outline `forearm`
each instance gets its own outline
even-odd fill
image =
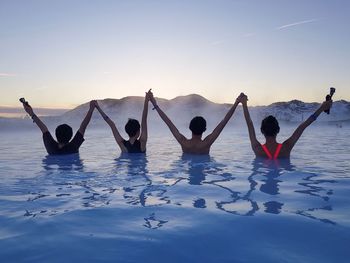
[[[91,119],[93,113],[93,109],[89,109],[89,110],[85,117],[80,126],[79,131],[83,136],[84,134],[86,129]]]
[[[238,104],[238,102],[235,102],[228,112],[225,116],[223,120],[218,124],[211,134],[208,135],[204,140],[211,145],[218,137],[221,133],[224,128],[232,116]]]
[[[107,114],[105,114],[105,113],[98,105],[97,109],[101,115],[102,117],[106,122],[112,129],[112,131],[115,126],[114,122],[109,118]]]
[[[321,105],[313,114],[309,116],[309,117],[305,122],[307,123],[307,127],[309,125],[316,120],[319,115],[323,112],[323,109]]]
[[[228,122],[232,116],[236,109],[238,105],[238,101],[237,103],[236,101],[227,113],[222,121],[223,126],[225,126]]]
[[[290,147],[290,151],[292,149],[303,133],[306,128],[313,123],[322,112],[324,110],[322,106],[321,106],[311,115],[309,116],[307,120],[300,124],[296,130],[294,132],[290,138],[285,141],[286,145],[287,145]]]
[[[297,130],[299,132],[303,132],[304,128],[305,129],[314,122],[317,118],[322,112],[323,110],[322,106],[321,106],[301,124],[300,125]]]
[[[33,122],[36,123],[36,124],[43,133],[49,130],[47,128],[46,126],[34,112],[32,108],[29,104],[28,102],[24,101],[23,104],[24,109],[28,115],[32,118]]]
[[[109,119],[108,117],[100,107],[98,105],[97,109],[103,118],[104,119],[106,120]]]
[[[39,117],[37,117],[37,116],[33,111],[33,115],[32,113],[31,117],[33,120],[43,133],[48,131],[48,129],[46,125],[41,121]]]
[[[259,143],[256,138],[255,129],[252,121],[250,115],[248,108],[249,107],[245,104],[243,104],[243,111],[247,126],[250,140],[253,148],[258,145],[259,145]]]
[[[248,128],[253,125],[253,123],[251,119],[249,111],[247,105],[243,105],[243,111],[246,123],[248,127]]]
[[[148,100],[145,99],[143,111],[142,115],[141,126],[141,137],[147,137],[147,125],[148,109]]]
[[[181,134],[180,133],[176,127],[164,112],[157,106],[155,108],[157,111],[162,120],[163,120],[168,127],[175,138],[180,144],[183,139],[184,139],[183,135]]]
[[[157,112],[161,118],[166,124],[170,129],[174,126],[173,124],[166,114],[157,106],[155,108]]]

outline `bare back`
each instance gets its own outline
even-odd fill
[[[209,154],[211,145],[207,141],[195,138],[190,138],[192,139],[186,139],[181,142],[181,145],[183,153],[196,154]]]
[[[288,144],[287,145],[285,141],[282,145],[282,146],[277,157],[278,159],[283,158],[289,158],[290,156],[291,149]],[[267,155],[263,149],[262,145],[259,143],[260,144],[253,148],[254,154],[255,152],[256,157],[260,157],[267,158],[269,157]],[[266,147],[271,154],[272,156],[277,151],[278,143],[276,142],[274,143],[265,143]]]

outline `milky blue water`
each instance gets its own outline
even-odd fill
[[[180,148],[167,130],[150,133],[147,155],[121,155],[108,129],[88,130],[79,155],[60,157],[47,157],[38,131],[20,131],[0,133],[0,262],[233,262],[349,262],[350,254],[350,127],[339,128],[332,125],[310,127],[295,147],[290,162],[271,163],[254,159],[245,129],[241,131],[231,127],[227,128],[212,148],[210,156],[196,156],[182,155]],[[293,130],[289,127],[282,127],[281,138],[286,138]]]

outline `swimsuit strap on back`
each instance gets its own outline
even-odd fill
[[[282,144],[278,144],[277,148],[274,155],[274,159],[277,159],[279,154],[282,147]]]
[[[260,146],[262,146],[262,148],[270,160],[271,159],[277,159],[279,154],[282,147],[282,144],[278,144],[275,152],[273,158],[272,155],[268,149],[267,150],[266,144]]]
[[[268,149],[267,148],[265,143],[263,146],[262,144],[262,148],[270,160],[271,158],[272,160],[272,156]]]

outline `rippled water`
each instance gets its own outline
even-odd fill
[[[290,161],[270,162],[255,160],[249,144],[246,130],[226,129],[212,148],[210,156],[182,155],[180,148],[167,130],[161,133],[151,133],[146,155],[122,155],[108,130],[89,130],[79,155],[59,157],[46,156],[39,132],[17,132],[0,134],[0,262],[73,262],[77,261],[148,262],[349,262],[350,252],[350,154],[349,127],[338,128],[331,126],[315,126],[306,131],[296,146]],[[293,130],[283,126],[280,138],[285,138]]]

